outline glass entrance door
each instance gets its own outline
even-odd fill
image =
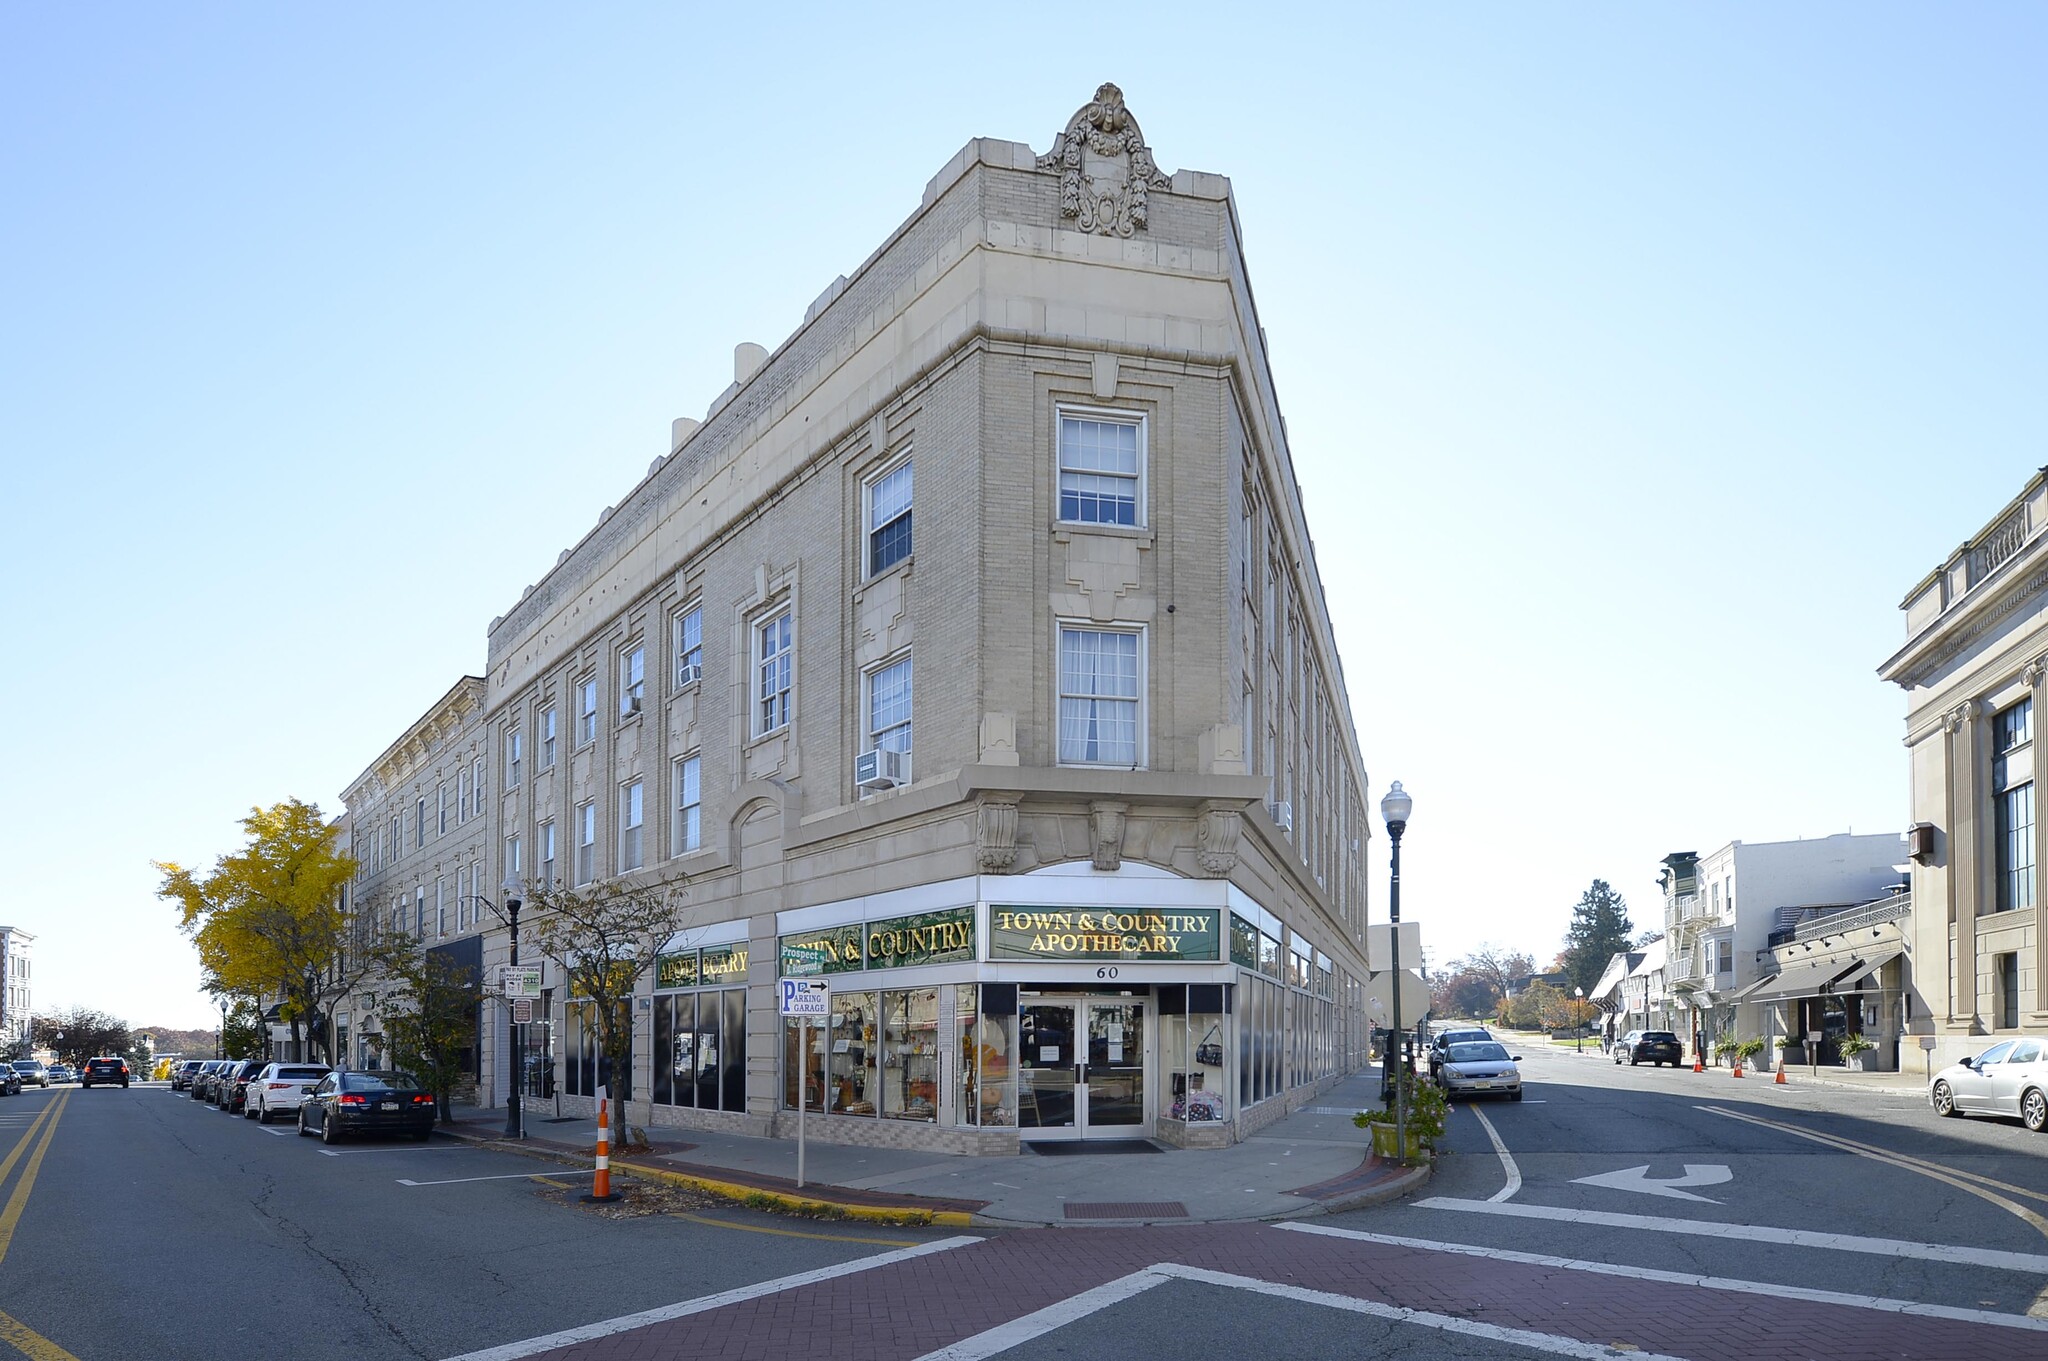
[[[1075,999],[1028,1002],[1020,1008],[1018,1125],[1025,1139],[1143,1136],[1147,1128],[1146,1090],[1145,1009],[1140,1001]]]

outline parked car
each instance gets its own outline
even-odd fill
[[[0,1064],[0,1095],[18,1095],[22,1088],[21,1077],[10,1064]]]
[[[1445,1051],[1452,1044],[1491,1041],[1495,1039],[1489,1030],[1483,1027],[1458,1027],[1444,1029],[1432,1037],[1428,1052],[1428,1070],[1431,1078],[1440,1080]]]
[[[29,1059],[13,1061],[11,1065],[24,1087],[31,1084],[47,1088],[50,1082],[47,1068],[39,1061]]]
[[[217,1059],[206,1061],[196,1075],[189,1093],[194,1100],[211,1101],[214,1087],[223,1069],[233,1061]]]
[[[50,1084],[75,1081],[76,1075],[68,1065],[60,1062],[49,1065],[47,1070]]]
[[[1962,1114],[1984,1114],[2019,1118],[2029,1131],[2039,1132],[2048,1127],[2048,1046],[2033,1038],[1997,1042],[1975,1057],[1967,1057],[1935,1074],[1930,1084],[1929,1097],[1936,1112],[1944,1117]]]
[[[124,1059],[116,1056],[102,1056],[89,1059],[80,1075],[80,1087],[84,1089],[97,1085],[118,1085],[125,1089],[130,1085],[130,1071]]]
[[[275,1117],[296,1111],[304,1100],[307,1087],[316,1084],[331,1071],[325,1064],[273,1063],[264,1066],[249,1082],[242,1109],[245,1116],[266,1125]]]
[[[1445,1046],[1437,1078],[1447,1098],[1454,1099],[1460,1096],[1497,1095],[1516,1101],[1522,1100],[1523,1090],[1518,1064],[1520,1056],[1511,1056],[1503,1045],[1494,1040],[1454,1042]]]
[[[300,1136],[318,1134],[324,1143],[331,1145],[350,1135],[374,1132],[403,1132],[422,1142],[430,1136],[436,1117],[435,1098],[410,1074],[392,1070],[331,1071],[307,1092],[298,1112],[297,1127]]]
[[[1619,1064],[1625,1060],[1632,1066],[1648,1061],[1658,1065],[1680,1066],[1683,1059],[1683,1045],[1674,1032],[1667,1031],[1633,1030],[1616,1042],[1612,1054],[1615,1063]]]
[[[172,1068],[169,1076],[170,1090],[181,1091],[190,1087],[196,1074],[206,1061],[197,1059],[180,1060]]]
[[[232,1063],[216,1079],[214,1090],[214,1103],[217,1108],[231,1114],[241,1113],[246,1098],[248,1083],[267,1063],[262,1059],[251,1059]]]

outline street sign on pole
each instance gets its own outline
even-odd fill
[[[537,966],[500,965],[499,970],[499,981],[504,994],[509,998],[539,999],[541,993],[541,969]]]
[[[534,1003],[531,999],[522,997],[515,999],[512,1003],[514,1023],[522,1025],[531,1023]]]
[[[779,980],[780,998],[780,1014],[785,1017],[829,1017],[830,985],[825,980],[797,978],[784,978]]]

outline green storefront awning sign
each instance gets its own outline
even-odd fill
[[[1086,961],[1215,962],[1220,960],[1220,913],[1218,909],[1062,908],[991,905],[991,959],[1047,961]]]

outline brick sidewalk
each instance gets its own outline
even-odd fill
[[[1606,1346],[1712,1361],[1794,1356],[1813,1361],[1868,1361],[1887,1356],[1937,1361],[2048,1355],[2048,1335],[1994,1325],[1755,1294],[1291,1232],[1260,1226],[1219,1224],[1147,1230],[1021,1231],[536,1354],[548,1361],[648,1361],[685,1356],[712,1361],[783,1361],[794,1352],[832,1356],[837,1361],[909,1361],[1155,1264],[1172,1263],[1393,1306]]]

